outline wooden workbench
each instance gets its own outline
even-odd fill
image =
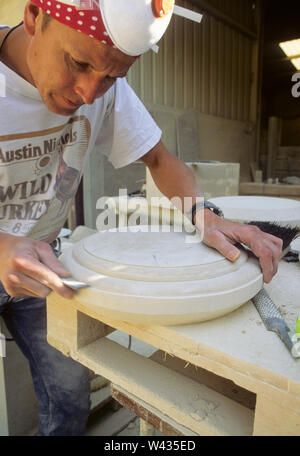
[[[240,184],[239,194],[243,196],[243,195],[254,196],[260,196],[277,197],[291,199],[300,200],[300,185],[275,184],[262,183],[250,182]]]
[[[114,386],[136,402],[143,404],[140,409],[152,411],[152,416],[159,415],[162,422],[174,424],[173,428],[179,427],[184,435],[300,435],[300,361],[293,358],[276,334],[266,330],[253,304],[249,302],[234,312],[222,318],[207,322],[185,326],[169,327],[136,325],[104,317],[93,303],[84,308],[77,300],[67,301],[52,293],[48,300],[48,342],[60,350],[111,381]],[[281,310],[287,323],[294,333],[297,319],[300,314],[300,265],[281,262],[278,274],[266,288],[275,303]],[[125,348],[104,336],[116,329],[126,332],[163,352],[166,359],[177,358],[184,361],[184,366],[193,370],[193,375],[187,375],[184,369],[178,369],[156,359],[149,359]],[[240,388],[249,393],[241,400]],[[236,396],[231,392],[236,384]]]

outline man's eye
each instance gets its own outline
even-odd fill
[[[76,68],[78,68],[83,70],[88,68],[90,66],[86,63],[84,63],[74,60],[76,59],[71,58],[72,62]]]

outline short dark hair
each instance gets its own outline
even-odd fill
[[[42,31],[44,31],[47,27],[52,18],[51,17],[51,16],[46,13],[42,10],[43,15],[42,22]]]

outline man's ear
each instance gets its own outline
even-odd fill
[[[39,23],[42,19],[42,10],[37,6],[30,1],[28,1],[25,6],[24,15],[24,29],[29,36],[33,36],[36,32],[37,27]]]

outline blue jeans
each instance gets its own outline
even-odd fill
[[[84,434],[90,408],[90,386],[88,369],[71,359],[65,356],[46,342],[46,300],[32,297],[12,298],[7,295],[0,283],[0,313],[9,331],[17,344],[29,362],[35,390],[39,405],[39,435],[48,436],[75,436]]]

